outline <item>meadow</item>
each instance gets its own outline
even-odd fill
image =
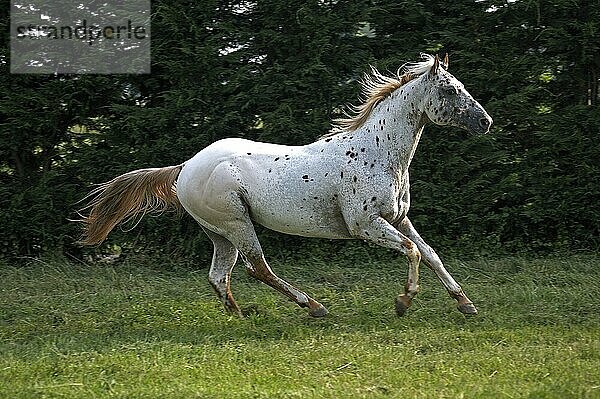
[[[208,284],[206,264],[196,269],[144,258],[128,259],[110,264],[77,262],[73,260],[34,260],[19,266],[0,262],[0,398],[461,398],[600,398],[600,256],[589,254],[537,257],[499,256],[447,259],[446,265],[479,308],[479,316],[462,316],[430,270],[422,267],[421,291],[404,318],[395,316],[393,302],[405,283],[406,261],[402,257],[374,258],[364,256],[352,261],[334,254],[271,262],[275,271],[325,304],[331,314],[316,320],[271,289],[247,277],[240,264],[235,268],[232,288],[237,300],[249,315],[243,320],[225,314]]]

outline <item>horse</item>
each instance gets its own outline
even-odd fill
[[[425,125],[429,122],[463,128],[475,134],[488,133],[493,119],[455,77],[448,72],[448,58],[423,54],[421,60],[403,65],[392,78],[374,69],[363,78],[364,103],[351,109],[343,118],[334,120],[332,130],[314,142],[300,146],[277,145],[236,138],[227,138],[214,142],[180,165],[131,171],[100,185],[86,197],[88,204],[82,211],[90,211],[81,220],[85,226],[80,243],[87,245],[99,245],[113,228],[123,221],[172,208],[183,209],[197,221],[215,246],[208,278],[226,311],[243,317],[230,289],[231,273],[240,253],[248,273],[308,310],[309,315],[319,318],[328,314],[326,307],[273,272],[266,260],[254,227],[255,223],[285,234],[332,239],[360,239],[396,250],[408,258],[408,276],[404,291],[394,300],[397,315],[403,316],[418,292],[419,265],[421,260],[433,270],[452,298],[456,300],[458,310],[465,314],[477,314],[477,308],[447,270],[434,250],[422,239],[407,216],[410,205],[409,167]]]

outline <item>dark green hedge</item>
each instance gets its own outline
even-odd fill
[[[412,165],[413,223],[430,242],[450,249],[531,250],[597,249],[599,244],[600,118],[598,91],[600,72],[600,4],[588,1],[520,2],[490,1],[297,1],[293,5],[278,1],[153,1],[152,74],[135,76],[10,76],[8,28],[0,31],[0,253],[6,256],[34,255],[47,251],[80,252],[73,244],[79,228],[68,220],[91,185],[132,169],[181,163],[210,143],[225,136],[291,144],[307,143],[324,133],[345,104],[358,101],[358,79],[371,63],[383,70],[395,71],[403,62],[417,59],[420,52],[450,53],[450,69],[495,118],[492,134],[476,138],[456,129],[428,127]],[[164,217],[146,219],[135,231],[114,233],[106,245],[124,247],[127,251],[152,250],[172,256],[206,256],[211,250],[190,218]],[[318,242],[262,232],[273,252],[314,245]],[[8,27],[8,0],[2,0],[1,27]]]

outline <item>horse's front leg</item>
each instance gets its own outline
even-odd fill
[[[398,251],[407,256],[409,263],[409,268],[407,282],[405,286],[405,293],[399,295],[396,299],[396,311],[401,317],[410,306],[419,289],[418,281],[419,277],[419,266],[421,255],[417,246],[406,236],[399,231],[382,217],[378,217],[367,221],[356,221],[352,223],[353,227],[350,232],[354,237],[366,240],[384,247],[390,248]]]
[[[441,281],[447,290],[450,296],[457,300],[458,304],[458,310],[466,314],[477,314],[477,310],[473,303],[468,298],[460,286],[445,268],[439,257],[436,253],[421,237],[415,229],[409,219],[406,217],[395,226],[416,244],[426,265],[430,267]]]

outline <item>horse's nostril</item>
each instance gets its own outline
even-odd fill
[[[490,122],[488,118],[480,118],[479,123],[482,128],[489,128],[490,124]]]

